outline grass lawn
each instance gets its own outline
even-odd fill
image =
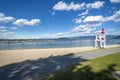
[[[120,52],[106,56],[98,58],[92,59],[93,60],[83,62],[75,65],[69,66],[65,69],[57,72],[55,72],[49,76],[46,80],[117,80],[112,76],[111,71],[120,71]]]

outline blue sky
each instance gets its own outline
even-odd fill
[[[102,27],[104,27],[107,35],[116,34],[120,34],[120,0],[0,0],[0,38],[8,38],[12,39],[16,38],[20,39],[35,38],[51,38],[66,37],[81,36],[94,35],[95,32],[100,31]]]

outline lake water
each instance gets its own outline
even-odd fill
[[[55,40],[51,41],[37,42],[31,42],[17,43],[8,43],[10,44],[6,43],[0,43],[0,50],[5,50],[20,49],[34,49],[49,48],[61,48],[76,47],[81,47],[94,46],[94,39],[74,39],[70,40]],[[112,45],[120,43],[120,39],[107,39],[106,44],[107,45]]]

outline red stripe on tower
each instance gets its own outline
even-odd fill
[[[104,28],[102,28],[102,34],[105,34]]]

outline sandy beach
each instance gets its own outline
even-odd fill
[[[35,60],[41,58],[46,58],[50,56],[55,56],[68,54],[73,53],[83,52],[87,51],[96,50],[99,48],[89,47],[75,47],[73,48],[56,48],[42,49],[29,49],[15,50],[0,50],[0,66],[4,66],[9,64],[23,61],[28,60]],[[120,47],[120,45],[110,45],[105,48],[107,48]]]

